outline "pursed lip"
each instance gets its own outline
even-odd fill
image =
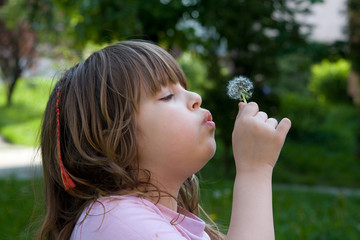
[[[212,118],[212,116],[210,112],[211,111],[206,110],[205,113],[204,119],[203,123],[208,126],[215,128],[215,123]]]

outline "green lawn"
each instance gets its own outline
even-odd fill
[[[21,180],[11,178],[9,179],[0,179],[0,186],[0,239],[8,240],[33,239],[34,233],[39,226],[39,216],[43,209],[41,196],[42,196],[41,187],[41,181]]]
[[[304,191],[293,190],[275,186],[273,198],[274,200],[274,213],[276,237],[277,240],[299,239],[336,240],[340,239],[349,240],[355,240],[359,239],[360,233],[360,196],[349,196],[338,194],[328,194]],[[35,229],[39,226],[39,216],[42,212],[41,181],[22,180],[12,179],[2,179],[0,182],[0,214],[0,239],[12,240],[29,239],[33,239]],[[230,217],[232,184],[230,181],[222,181],[203,184],[202,189],[202,202],[203,206],[206,210],[217,223],[223,225],[225,230]]]
[[[328,193],[320,193],[315,191],[298,189],[289,185],[285,188],[281,185],[274,185],[273,193],[274,217],[276,240],[299,239],[320,239],[333,240],[344,239],[351,240],[359,239],[360,233],[360,196],[355,194],[351,195]],[[228,226],[230,215],[232,192],[232,181],[220,181],[218,182],[209,182],[202,185],[203,206],[217,223],[224,226],[223,230]]]
[[[37,139],[44,109],[49,96],[52,84],[52,80],[46,79],[33,78],[31,79],[20,79],[16,86],[16,89],[13,95],[13,103],[10,107],[6,106],[6,95],[4,83],[0,81],[0,134],[7,140],[13,143],[30,146],[37,145]]]

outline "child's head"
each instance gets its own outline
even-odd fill
[[[186,88],[186,79],[181,69],[173,58],[166,51],[155,45],[144,42],[129,41],[108,46],[94,53],[87,59],[68,70],[56,85],[50,97],[45,113],[41,139],[42,154],[46,180],[52,182],[56,191],[63,191],[64,185],[61,175],[57,151],[56,102],[59,98],[59,107],[61,158],[65,169],[77,186],[70,192],[93,195],[107,195],[119,190],[130,191],[137,186],[137,144],[134,120],[140,98],[140,93],[144,92],[149,96],[153,95],[169,82],[179,83]],[[56,97],[59,92],[61,97]]]

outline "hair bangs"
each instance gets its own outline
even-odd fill
[[[187,89],[187,84],[185,75],[181,68],[174,58],[168,53],[160,47],[141,42],[144,48],[144,44],[147,51],[141,52],[142,58],[142,63],[143,67],[139,77],[143,81],[140,81],[140,86],[144,91],[146,95],[150,96],[154,96],[163,87],[165,87],[169,84],[175,84],[180,83],[183,88]]]

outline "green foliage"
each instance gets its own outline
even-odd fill
[[[350,72],[350,63],[343,59],[341,59],[336,62],[330,62],[327,60],[322,61],[320,64],[315,64],[311,69],[312,73],[312,77],[310,78],[309,89],[314,93],[315,93],[320,101],[326,101],[332,103],[346,102],[350,102],[350,99],[347,95],[347,82],[348,76]]]
[[[208,69],[208,81],[213,82],[214,87],[205,93],[204,97],[206,105],[212,112],[217,125],[217,142],[224,146],[223,156],[219,157],[218,164],[225,165],[227,174],[232,173],[233,162],[231,154],[231,135],[233,124],[228,124],[233,122],[237,113],[237,102],[229,99],[226,95],[226,86],[229,80],[238,74],[248,77],[255,82],[254,94],[251,100],[259,103],[261,109],[272,115],[277,106],[277,95],[267,94],[266,89],[269,78],[276,79],[279,73],[276,59],[281,51],[285,51],[304,44],[305,37],[299,33],[300,25],[294,18],[294,13],[307,10],[300,5],[293,9],[288,8],[287,1],[263,1],[257,0],[241,1],[223,0],[225,1],[208,0],[206,1],[194,1],[194,5],[187,9],[188,18],[199,23],[205,33],[201,36],[201,40],[198,44],[204,47],[199,51],[203,56],[203,60]],[[277,14],[285,14],[287,18],[273,17]],[[225,65],[228,71],[222,71]]]
[[[273,79],[270,79],[269,83],[272,89],[276,90],[276,94],[282,94],[289,91],[291,92],[295,92],[303,94],[308,94],[307,84],[311,74],[310,71],[311,59],[307,54],[303,53],[294,53],[290,54],[284,55],[277,59],[280,74]]]
[[[281,95],[288,92],[295,92],[301,95],[307,96],[311,94],[308,89],[309,81],[311,77],[311,67],[315,64],[320,63],[323,59],[327,59],[332,62],[336,62],[340,59],[348,57],[347,43],[343,42],[327,43],[307,42],[306,45],[289,50],[285,52],[281,51],[275,60],[278,67],[278,74],[269,78],[267,83],[276,94]]]
[[[359,187],[360,178],[357,172],[360,171],[360,164],[356,158],[355,154],[356,150],[356,138],[358,115],[355,106],[340,104],[334,105],[319,101],[317,99],[293,93],[281,95],[279,116],[287,115],[292,121],[292,126],[276,167],[274,171],[274,181],[279,182],[287,182],[307,184],[336,185]]]
[[[7,1],[2,7],[0,4],[0,18],[5,21],[6,25],[7,28],[12,29],[16,28],[21,22],[27,20],[28,15],[27,14],[26,9],[26,5],[24,0],[10,0],[12,1]]]
[[[294,16],[295,12],[303,12],[309,10],[299,5],[296,8],[292,9],[287,6],[287,1],[266,1],[256,0],[240,1],[224,0],[222,1],[213,0],[199,1],[192,10],[198,11],[199,15],[196,19],[203,27],[210,28],[215,32],[212,35],[213,46],[205,51],[213,55],[212,51],[217,52],[220,45],[225,41],[234,69],[234,75],[243,75],[252,77],[258,74],[262,74],[268,76],[274,74],[277,68],[274,58],[279,52],[292,47],[303,43],[304,37],[299,33],[300,24],[296,22]],[[288,18],[274,17],[283,13]]]
[[[295,47],[304,45],[306,37],[299,32],[301,24],[296,21],[294,13],[308,12],[311,4],[322,0],[307,0],[297,1],[294,8],[289,7],[288,0],[284,1],[274,0],[269,1],[255,0],[233,1],[234,0],[180,1],[138,0],[115,2],[110,0],[98,1],[68,1],[59,0],[51,1],[35,0],[28,3],[32,9],[33,24],[38,26],[39,31],[46,32],[46,36],[53,35],[56,40],[66,39],[66,43],[81,51],[88,42],[99,44],[131,38],[140,38],[153,41],[171,50],[175,46],[184,51],[191,50],[198,53],[202,64],[207,69],[206,73],[198,66],[192,66],[201,72],[199,77],[192,76],[191,69],[186,61],[182,59],[185,70],[189,76],[190,88],[200,90],[203,96],[203,106],[207,108],[212,112],[217,124],[217,138],[225,147],[223,158],[223,163],[230,169],[230,156],[232,124],[228,124],[235,118],[237,110],[237,103],[226,96],[226,83],[236,75],[243,75],[250,78],[256,83],[253,100],[260,102],[262,110],[271,110],[276,108],[277,102],[276,95],[267,95],[262,91],[269,78],[276,79],[278,68],[276,58],[280,52],[289,51]]]
[[[51,90],[52,82],[47,79],[21,79],[18,83],[18,91],[14,93],[13,104],[11,107],[6,106],[6,97],[4,84],[0,82],[0,134],[7,140],[13,143],[32,146],[37,145],[36,140],[38,135],[43,113]]]
[[[184,72],[187,78],[188,86],[189,89],[198,93],[203,96],[207,90],[212,88],[212,84],[211,82],[207,80],[207,70],[203,63],[202,59],[193,52],[184,52],[177,60]]]
[[[149,0],[145,1],[137,0],[130,0],[114,1],[110,0],[94,1],[69,1],[57,0],[51,1],[35,0],[27,3],[31,11],[31,18],[34,26],[40,32],[48,32],[43,38],[54,43],[64,42],[81,51],[89,41],[97,44],[101,44],[126,39],[141,38],[150,40],[168,46],[176,42],[178,46],[183,46],[188,43],[184,39],[184,33],[177,30],[175,26],[181,19],[184,7],[180,1],[170,1],[165,4],[158,0]],[[58,35],[64,36],[59,40]]]
[[[311,67],[322,59],[327,58],[330,64],[342,62],[341,57],[348,56],[340,43],[330,44],[309,43],[306,47],[285,54],[277,58],[280,76],[270,80],[272,92],[277,94],[279,102],[275,112],[279,119],[285,116],[291,118],[292,126],[274,172],[274,182],[280,182],[310,184],[351,186],[358,187],[359,178],[356,172],[360,170],[360,163],[356,157],[357,147],[356,131],[358,133],[358,114],[356,108],[346,100],[346,82],[342,82],[342,92],[337,94],[336,105],[328,100],[324,101],[312,92],[309,91],[309,83],[312,75]],[[327,91],[328,84],[324,84],[322,91]]]

